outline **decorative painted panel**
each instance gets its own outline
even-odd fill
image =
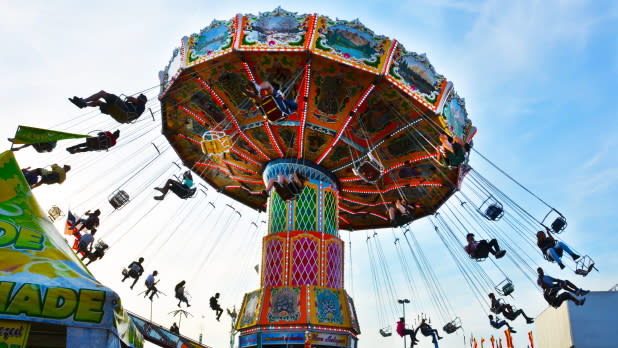
[[[284,262],[285,241],[283,238],[279,239],[274,239],[267,240],[264,250],[264,258],[262,266],[263,270],[263,286],[279,286],[283,285],[282,282],[284,267],[283,260]]]
[[[313,231],[317,230],[317,210],[318,206],[317,193],[317,187],[314,183],[307,182],[300,195],[295,200],[295,215],[294,222],[295,220],[294,230],[300,230]]]
[[[335,236],[338,236],[338,228],[337,219],[338,209],[336,193],[330,188],[326,188],[323,192],[324,192],[323,206],[324,222],[324,233]]]
[[[467,112],[465,108],[465,102],[463,98],[460,98],[453,90],[448,96],[444,105],[440,118],[440,122],[447,131],[447,132],[453,136],[458,136],[465,139],[469,132],[471,127],[471,123],[468,118]]]
[[[269,230],[270,234],[286,231],[287,218],[287,207],[286,202],[282,200],[278,194],[274,190],[271,192],[270,207]]]
[[[340,325],[344,323],[343,307],[341,301],[339,291],[326,288],[314,287],[314,297],[316,312],[315,310],[315,315],[318,324],[333,324]]]
[[[186,39],[187,53],[185,58],[187,67],[210,60],[226,53],[231,52],[235,37],[237,22],[237,17],[231,20],[225,21],[214,20],[209,26],[205,28],[198,34],[193,34]]]
[[[262,291],[260,290],[256,290],[245,295],[243,306],[241,310],[241,315],[238,322],[237,327],[239,329],[254,325],[257,323],[261,299]]]
[[[321,16],[317,19],[316,30],[312,48],[312,52],[353,66],[368,71],[379,74],[386,59],[386,54],[390,49],[392,42],[388,37],[377,35],[361,23],[358,19],[352,21],[338,20],[340,19],[333,20],[325,16]]]
[[[305,235],[303,235],[292,239],[292,253],[291,272],[290,277],[291,281],[291,285],[318,285],[319,263],[319,239]]]
[[[272,11],[260,13],[257,16],[249,14],[243,16],[241,38],[239,45],[239,50],[256,50],[297,51],[304,50],[311,38],[311,33],[313,32],[314,20],[314,15],[298,15],[297,13],[286,11],[279,7]]]
[[[283,322],[295,322],[299,320],[301,316],[301,287],[280,287],[270,289],[270,299],[267,317],[268,323]]]
[[[326,286],[330,288],[343,288],[343,247],[342,242],[338,240],[328,241],[326,248],[326,272],[327,278]]]
[[[391,66],[389,70],[388,78],[407,93],[425,105],[431,106],[432,109],[436,110],[440,96],[443,92],[447,82],[444,76],[437,73],[427,58],[425,54],[418,54],[414,52],[408,52],[402,45],[398,45],[395,49]]]

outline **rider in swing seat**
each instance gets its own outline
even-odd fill
[[[182,182],[173,179],[169,179],[163,187],[155,187],[155,189],[161,192],[161,196],[155,196],[154,199],[157,200],[163,200],[167,194],[170,190],[178,196],[179,198],[184,199],[190,198],[195,192],[194,184],[192,176],[190,171],[186,171],[183,175],[183,179]]]
[[[284,116],[294,113],[298,108],[298,104],[292,100],[286,100],[283,94],[280,90],[274,88],[270,82],[266,81],[258,84],[249,85],[246,91],[248,97],[256,101],[261,112],[266,114],[270,113],[270,110],[264,110],[263,107],[267,97],[272,96],[278,108]]]
[[[125,102],[120,97],[102,90],[87,98],[83,99],[76,96],[68,99],[74,104],[80,108],[89,107],[99,107],[101,112],[110,116],[120,123],[129,123],[140,117],[145,110],[145,105],[147,101],[147,97],[145,95],[141,94],[137,97],[127,97]]]
[[[395,227],[403,225],[412,221],[414,217],[414,211],[416,207],[405,199],[397,199],[393,204],[389,204],[388,213],[392,226]]]
[[[122,283],[123,281],[130,277],[135,279],[130,287],[130,289],[134,289],[133,288],[139,278],[143,273],[144,271],[142,263],[143,263],[144,259],[143,257],[140,257],[137,262],[133,261],[128,267],[128,271],[126,272],[123,271],[123,276]]]

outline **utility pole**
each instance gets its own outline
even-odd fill
[[[410,300],[408,299],[398,299],[398,303],[402,304],[403,312],[403,317],[405,321],[405,304],[409,304],[410,302]],[[406,348],[406,335],[404,335],[404,348]]]

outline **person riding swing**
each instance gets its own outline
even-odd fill
[[[556,261],[561,269],[565,268],[561,258],[563,251],[567,252],[572,258],[575,261],[581,257],[576,254],[570,249],[568,245],[560,241],[556,241],[552,235],[549,228],[546,227],[547,235],[542,231],[538,231],[536,235],[537,239],[537,245],[542,252],[546,259],[550,261]]]
[[[83,152],[98,151],[107,150],[112,147],[116,145],[116,142],[119,137],[120,131],[116,130],[115,132],[100,132],[94,137],[88,137],[85,142],[70,147],[66,149],[69,153],[74,154],[79,152]]]
[[[170,190],[178,196],[179,198],[184,199],[190,198],[195,192],[197,189],[192,186],[194,185],[192,176],[190,171],[186,171],[183,175],[183,178],[182,182],[173,179],[169,179],[163,187],[155,187],[155,189],[161,192],[161,196],[155,196],[154,199],[157,200],[163,200],[167,194]]]
[[[187,307],[190,307],[190,305],[187,298],[185,294],[185,285],[186,283],[183,279],[182,281],[178,283],[175,287],[175,297],[179,300],[178,307],[181,307],[181,302],[185,302]]]
[[[506,254],[506,250],[501,250],[496,239],[487,240],[475,241],[474,234],[468,233],[466,237],[468,244],[464,247],[465,251],[469,254],[471,258],[476,259],[482,259],[487,258],[489,253],[493,254],[496,259],[502,258]]]
[[[289,178],[281,174],[279,174],[277,178],[272,178],[270,179],[266,188],[263,192],[266,196],[269,194],[273,187],[282,200],[286,201],[291,199],[295,199],[303,190],[305,184],[308,180],[303,174],[297,173],[292,173]]]
[[[266,120],[271,123],[275,123],[282,120],[289,115],[295,112],[298,108],[298,104],[291,100],[286,100],[282,92],[274,87],[270,82],[265,81],[259,84],[254,83],[247,86],[245,93],[249,98],[253,99]]]
[[[391,223],[393,227],[404,225],[410,222],[414,219],[414,212],[416,207],[405,199],[396,199],[393,203],[388,205],[388,213]]]
[[[401,317],[397,324],[396,330],[398,334],[402,337],[406,336],[406,335],[410,336],[411,343],[410,344],[410,348],[411,348],[416,344],[418,343],[418,339],[416,338],[416,334],[420,328],[420,326],[415,329],[416,330],[408,329],[405,326],[405,318]]]
[[[159,280],[155,281],[155,277],[156,275],[157,277],[158,273],[155,269],[152,274],[148,275],[145,281],[145,286],[146,284],[147,289],[144,295],[144,298],[148,296],[149,292],[151,296],[148,298],[152,301],[154,296],[157,294],[158,290],[155,285],[159,282],[157,281]]]
[[[515,311],[511,305],[507,303],[502,302],[497,299],[493,293],[489,293],[489,297],[491,301],[491,311],[498,315],[502,313],[507,320],[514,321],[520,314],[524,317],[527,323],[530,324],[534,322],[534,319],[526,315],[522,308]]]
[[[120,97],[102,90],[84,99],[75,96],[69,99],[73,104],[80,108],[91,107],[99,107],[101,112],[110,116],[120,123],[129,123],[140,117],[145,110],[145,105],[148,99],[145,95],[141,94],[136,97],[127,97],[125,102]]]
[[[223,310],[220,305],[218,301],[220,295],[221,294],[217,293],[209,299],[210,308],[216,312],[216,320],[219,321],[221,316],[223,312]]]
[[[133,261],[128,267],[128,269],[123,270],[122,274],[123,274],[124,278],[123,276],[122,282],[123,282],[130,277],[135,279],[130,287],[132,290],[134,286],[141,275],[143,274],[144,270],[142,263],[143,263],[144,259],[143,257],[140,257],[137,262]]]

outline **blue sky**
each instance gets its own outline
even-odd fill
[[[356,1],[271,2],[149,1],[128,3],[113,1],[86,4],[80,1],[0,2],[0,43],[4,49],[0,59],[0,115],[3,125],[0,137],[10,137],[18,124],[49,126],[73,119],[59,127],[75,131],[115,125],[97,117],[74,119],[81,114],[65,98],[101,90],[130,93],[158,85],[157,72],[166,64],[182,36],[198,31],[215,19],[229,19],[236,13],[270,10],[279,5],[290,11],[319,13],[350,20],[356,18],[375,31],[398,39],[410,50],[426,54],[438,72],[452,80],[459,95],[465,97],[468,113],[479,130],[474,147],[568,216],[569,227],[563,239],[594,257],[602,271],[575,283],[594,290],[606,290],[618,282],[615,235],[618,182],[618,116],[615,83],[618,77],[618,3],[610,1],[548,1],[424,1],[363,3]],[[150,266],[159,268],[160,273],[194,279],[195,318],[186,323],[186,332],[196,337],[202,325],[207,343],[219,348],[227,343],[226,327],[209,317],[199,320],[202,313],[209,315],[205,296],[228,283],[234,290],[221,291],[231,304],[240,302],[242,293],[258,287],[258,277],[243,269],[225,273],[226,255],[213,256],[205,262],[206,272],[197,276],[193,259],[182,257],[191,241],[201,241],[204,234],[195,224],[224,228],[214,213],[204,221],[189,213],[178,233],[174,227],[160,229],[158,222],[177,219],[188,210],[208,208],[198,203],[165,202],[143,221],[133,225],[133,220],[144,215],[143,208],[110,216],[109,225],[128,230],[104,261],[91,267],[97,277],[122,295],[125,306],[147,316],[150,307],[118,281],[118,271],[134,257],[136,246],[150,257]],[[44,161],[70,161],[77,168],[74,181],[63,186],[37,189],[38,198],[44,207],[55,203],[82,209],[90,208],[83,200],[114,186],[113,181],[100,180],[111,187],[98,187],[87,179],[92,176],[113,177],[105,169],[112,165],[119,173],[127,173],[127,162],[118,162],[118,157],[130,158],[137,148],[131,146],[104,155],[99,162],[87,156],[68,159],[64,154],[53,154]],[[467,333],[488,337],[492,333],[469,290],[454,291],[462,280],[452,260],[439,262],[444,246],[437,241],[426,221],[420,221],[414,229],[457,313],[462,316]],[[399,338],[384,340],[379,336],[367,254],[363,233],[352,234],[353,278],[347,277],[348,290],[353,289],[362,330],[360,347],[395,346]],[[245,234],[256,214],[237,206],[244,218],[227,228],[225,244],[241,247],[252,256],[239,267],[249,268],[259,259],[259,235],[255,230],[248,241]],[[514,270],[506,270],[516,281],[519,295],[513,301],[535,316],[546,308],[539,293]],[[538,215],[543,215],[543,208],[492,171],[478,156],[473,156],[470,164],[499,186],[512,191],[514,196]],[[172,323],[166,314],[175,306],[165,297],[152,315],[165,326]],[[397,258],[386,257],[401,296],[407,296]],[[25,165],[40,165],[42,158],[27,151],[18,152],[18,160]],[[516,347],[524,346],[526,332],[534,327],[516,323],[522,334],[515,336]],[[148,250],[152,234],[175,233],[173,238],[154,240],[162,246]],[[537,262],[558,277],[575,277],[541,261],[536,254]],[[175,156],[170,152],[165,153],[165,164],[153,169],[151,175],[161,175]],[[388,231],[381,236],[385,250],[391,246],[392,237]],[[114,241],[125,232],[100,230]],[[446,340],[444,346],[460,345],[461,335]],[[149,159],[146,150],[139,152],[139,161]],[[412,310],[420,311],[422,299]]]

